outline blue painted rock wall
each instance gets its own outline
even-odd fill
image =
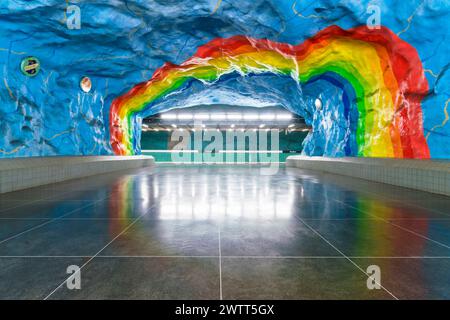
[[[142,0],[110,1],[3,0],[0,5],[0,157],[12,157],[62,155],[95,155],[112,153],[109,143],[109,108],[113,99],[129,90],[133,85],[149,79],[154,71],[166,61],[178,64],[190,57],[199,46],[217,37],[227,37],[239,34],[297,44],[330,25],[337,25],[345,29],[365,24],[370,15],[367,10],[369,4],[379,4],[381,9],[381,24],[388,27],[416,48],[423,64],[431,91],[422,104],[425,134],[432,158],[450,158],[449,88],[450,78],[449,64],[450,50],[450,2],[444,0],[394,1],[330,1],[256,0],[226,1],[217,0],[155,1]],[[305,141],[304,152],[310,155],[342,156],[345,148],[353,148],[352,144],[345,146],[340,143],[346,133],[339,108],[328,108],[340,104],[341,93],[327,83],[319,81],[303,89],[274,75],[255,78],[230,79],[219,86],[193,88],[186,94],[167,99],[161,103],[160,109],[205,103],[217,103],[262,106],[280,103],[290,110],[310,114],[317,96],[323,100],[323,111],[306,119],[315,128]],[[41,70],[36,77],[27,77],[20,72],[21,61],[28,56],[35,56],[40,60]],[[80,7],[81,29],[69,29],[67,23],[73,16],[66,12],[69,5]],[[94,85],[90,93],[84,93],[79,86],[80,78],[89,75]]]

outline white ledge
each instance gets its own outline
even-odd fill
[[[150,166],[154,166],[154,158],[150,156],[78,156],[76,157],[40,157],[0,159],[0,193],[2,193],[24,189],[57,182],[111,172],[116,171]]]
[[[334,158],[318,157],[296,156],[289,156],[286,161],[287,166],[326,172],[329,173],[354,177],[418,190],[450,196],[450,161],[405,159],[383,158],[358,158],[354,157]]]

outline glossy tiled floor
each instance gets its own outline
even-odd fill
[[[258,167],[240,166],[206,166],[164,166],[92,177],[19,192],[0,195],[0,298],[57,299],[314,299],[450,299],[450,198],[349,178],[302,171],[282,167],[276,175],[262,176]],[[81,290],[68,290],[65,281],[69,276],[65,271],[69,265],[81,266]],[[381,271],[381,290],[368,290],[366,270],[369,265],[378,265]]]

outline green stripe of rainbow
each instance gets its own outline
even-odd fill
[[[423,134],[421,100],[428,91],[428,84],[423,71],[421,62],[415,49],[384,27],[378,29],[370,30],[365,26],[344,30],[336,26],[330,26],[298,46],[261,39],[239,36],[224,39],[218,38],[199,48],[195,55],[180,65],[166,64],[155,72],[149,81],[137,85],[128,92],[113,101],[110,111],[110,140],[114,152],[119,155],[127,155],[134,154],[134,129],[134,117],[166,95],[181,88],[193,79],[209,82],[219,81],[222,75],[238,72],[244,75],[252,73],[271,73],[289,76],[303,84],[313,77],[329,72],[335,73],[350,83],[354,90],[359,115],[356,136],[359,156],[372,157],[429,158],[429,150]]]

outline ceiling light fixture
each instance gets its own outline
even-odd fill
[[[257,120],[259,119],[259,115],[257,114],[244,114],[243,116],[244,120]]]
[[[288,120],[292,119],[292,114],[286,113],[279,113],[278,115],[277,113],[276,119],[279,120]]]
[[[166,120],[173,120],[177,118],[177,115],[172,113],[169,113],[165,114],[161,114],[161,119]]]
[[[227,119],[230,120],[240,120],[242,119],[242,115],[238,113],[229,113],[231,114],[227,114]]]
[[[194,119],[199,120],[209,120],[210,117],[209,114],[196,114],[195,116],[194,114]]]
[[[260,114],[260,119],[263,120],[274,120],[275,118],[275,114]]]
[[[190,114],[184,113],[186,114],[178,114],[178,120],[189,120],[193,118],[193,116],[194,115]]]
[[[211,114],[210,116],[211,120],[224,120],[226,119],[226,115],[225,114],[221,114],[215,113],[217,114]]]

